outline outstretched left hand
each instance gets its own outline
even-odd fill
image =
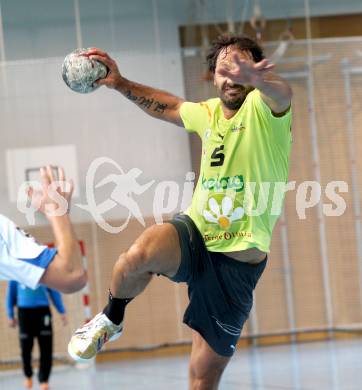
[[[264,74],[274,69],[275,65],[270,63],[268,59],[264,59],[257,63],[248,60],[244,60],[239,57],[236,52],[234,53],[232,66],[230,68],[226,65],[221,65],[217,72],[222,76],[229,78],[233,83],[241,85],[250,85],[257,88],[264,79]]]

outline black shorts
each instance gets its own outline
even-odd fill
[[[202,236],[191,218],[183,214],[178,214],[168,222],[175,226],[179,236],[181,251],[181,264],[175,276],[170,279],[176,282],[186,282],[188,286],[189,304],[185,312],[183,322],[202,335],[214,351],[220,355],[228,357],[233,355],[243,326],[249,315],[253,301],[253,291],[266,265],[267,259],[255,265],[235,260],[221,253],[207,251]]]
[[[35,337],[42,336],[52,336],[52,317],[51,312],[49,306],[40,306],[42,307],[24,308],[18,308],[19,333],[21,338]]]

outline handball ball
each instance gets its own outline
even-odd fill
[[[108,70],[106,66],[102,63],[91,59],[83,54],[87,52],[87,49],[77,49],[66,56],[62,66],[62,77],[67,86],[74,91],[80,93],[89,93],[99,88],[94,82],[107,76]]]

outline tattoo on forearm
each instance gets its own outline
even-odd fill
[[[135,102],[138,100],[138,97],[134,95],[133,96],[131,90],[127,90],[126,95],[127,98],[132,101]]]
[[[155,107],[153,111],[160,113],[164,113],[165,109],[166,110],[168,106],[169,105],[161,103],[157,101],[154,102],[155,106]]]
[[[141,107],[146,107],[144,108],[149,109],[155,112],[163,114],[168,107],[168,105],[164,103],[162,103],[152,98],[147,98],[144,96],[137,96],[132,94],[131,90],[127,90],[125,94],[126,98],[135,103]]]
[[[149,99],[147,99],[147,98],[143,96],[138,98],[138,104],[141,106],[143,106],[149,109],[150,109],[153,103],[154,103],[154,99],[153,98]]]

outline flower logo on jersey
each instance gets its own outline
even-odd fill
[[[208,223],[214,223],[218,224],[221,228],[225,230],[229,228],[233,222],[238,221],[242,219],[245,213],[243,207],[237,207],[233,210],[233,200],[228,196],[224,196],[221,201],[221,207],[217,200],[213,197],[210,198],[208,202],[209,210],[204,210],[203,215],[205,219]]]

